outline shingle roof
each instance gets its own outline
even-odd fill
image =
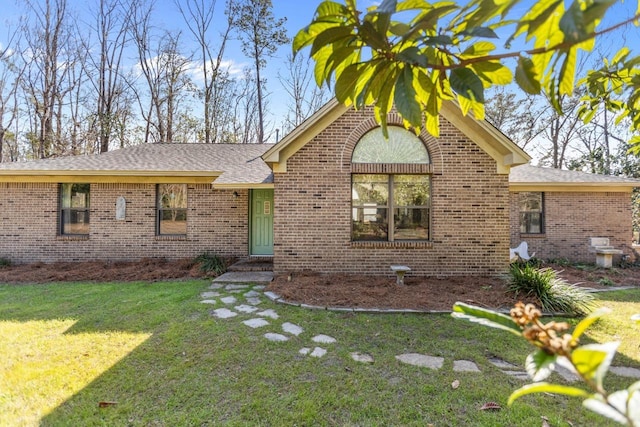
[[[95,155],[62,157],[26,162],[0,163],[0,175],[20,175],[44,173],[48,175],[57,174],[82,173],[86,175],[107,175],[111,173],[115,175],[139,174],[150,175],[166,174],[171,175],[190,174],[218,176],[215,184],[261,184],[273,182],[272,171],[260,157],[273,144],[179,144],[161,143],[159,144],[143,144]]]
[[[587,186],[592,185],[614,185],[618,186],[622,185],[631,186],[640,186],[640,180],[636,179],[617,176],[594,174],[589,173],[534,166],[527,164],[519,166],[512,167],[510,172],[509,179],[509,184],[536,184],[559,185],[583,185]]]

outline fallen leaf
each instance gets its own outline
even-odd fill
[[[501,407],[498,403],[494,402],[487,402],[479,409],[482,410],[488,410],[497,411],[501,409]]]
[[[542,422],[542,427],[551,427],[549,423],[548,422],[548,418],[544,416],[541,416]]]
[[[101,408],[113,406],[117,405],[117,402],[109,401],[102,401],[98,403],[98,406]]]
[[[458,380],[454,380],[451,385],[452,389],[457,389],[460,385],[460,381]]]

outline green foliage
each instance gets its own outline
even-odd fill
[[[539,268],[526,264],[522,265],[515,263],[510,266],[509,290],[518,295],[532,296],[536,297],[544,311],[567,313],[575,315],[585,315],[593,309],[594,299],[593,295],[574,285],[569,284],[558,276],[555,270],[548,268]]]
[[[606,286],[615,286],[615,282],[608,277],[603,277],[597,282],[601,285]]]
[[[3,268],[11,266],[11,262],[10,260],[6,258],[0,257],[0,268]]]
[[[217,255],[208,252],[204,252],[196,257],[193,261],[198,264],[202,272],[207,274],[211,274],[215,276],[218,276],[226,272],[227,266],[225,260]]]
[[[549,393],[584,398],[583,405],[588,409],[623,425],[640,426],[640,380],[624,390],[608,393],[604,386],[604,379],[618,348],[619,342],[579,345],[580,336],[599,318],[608,313],[606,309],[596,311],[577,324],[572,334],[558,335],[568,328],[567,324],[552,322],[545,324],[539,321],[540,312],[532,306],[517,305],[511,312],[512,321],[520,327],[522,337],[539,349],[527,356],[526,369],[534,383],[526,385],[513,392],[508,401],[509,405],[522,396],[537,393]],[[468,320],[491,327],[504,328],[494,322],[498,313],[456,302],[454,306],[454,317]],[[549,377],[558,364],[571,370],[581,378],[586,389],[578,387],[560,385],[541,381]],[[639,321],[637,315],[632,320]]]
[[[575,1],[566,6],[564,1],[539,0],[522,16],[522,0],[472,0],[463,5],[450,2],[431,3],[412,0],[386,0],[364,12],[358,11],[355,0],[346,0],[345,4],[329,1],[320,4],[311,23],[297,33],[293,41],[294,54],[308,47],[315,62],[315,78],[318,85],[333,84],[336,98],[341,102],[358,108],[372,104],[377,119],[386,130],[386,116],[394,104],[408,127],[420,128],[424,125],[431,134],[439,136],[439,114],[443,101],[455,100],[465,115],[471,112],[478,119],[484,119],[484,91],[491,86],[509,85],[513,80],[528,94],[545,93],[556,110],[561,111],[560,98],[574,91],[578,50],[592,50],[595,37],[611,29],[599,30],[598,25],[615,0]],[[640,60],[621,53],[615,59],[616,70],[626,69],[630,77],[623,82],[634,91],[624,107],[630,111],[640,105],[640,79],[631,78],[633,68]],[[496,40],[504,26],[511,34],[500,51],[491,40]],[[609,77],[603,73],[590,76],[592,82],[603,82]],[[518,51],[510,48],[515,40],[527,50]],[[636,16],[623,21],[627,23],[634,22]],[[634,124],[640,128],[640,114]],[[517,59],[515,69],[511,69],[513,59]],[[599,96],[601,89],[595,88],[594,93]]]

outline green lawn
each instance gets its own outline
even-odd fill
[[[196,425],[409,425],[540,426],[544,415],[552,426],[608,424],[600,417],[582,411],[580,400],[546,395],[527,396],[506,408],[507,396],[524,382],[506,376],[486,360],[493,354],[521,366],[529,347],[512,335],[453,319],[447,315],[393,315],[347,314],[309,310],[274,304],[264,298],[261,309],[274,308],[281,317],[264,328],[251,329],[241,322],[254,316],[247,314],[224,320],[209,316],[212,306],[200,303],[200,293],[208,289],[209,281],[154,283],[56,284],[40,285],[0,285],[0,426],[41,425],[70,426],[117,425],[189,426]],[[614,365],[640,367],[637,331],[627,320],[631,313],[640,313],[640,290],[601,294],[615,314],[596,325],[592,337],[597,340],[623,339],[624,343]],[[438,371],[401,364],[394,356],[410,352],[445,357],[444,367]],[[317,346],[309,339],[320,332],[335,337],[338,343],[321,345],[329,351],[320,359],[299,355],[300,348]],[[278,332],[285,321],[302,326],[306,332],[283,343],[270,342],[263,337],[264,332]],[[475,360],[483,373],[453,373],[453,360]],[[370,353],[376,360],[372,365],[352,361],[350,352]],[[610,376],[609,388],[625,388],[632,380]],[[504,408],[497,412],[479,411],[480,406],[492,400]],[[460,380],[460,388],[452,389],[453,380]],[[116,402],[101,408],[99,402]]]

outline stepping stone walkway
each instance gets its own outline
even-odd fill
[[[271,308],[260,311],[258,307],[263,301],[261,297],[266,297],[273,301],[283,302],[280,296],[272,292],[263,292],[266,286],[234,282],[232,276],[219,283],[215,282],[208,288],[212,290],[200,293],[201,303],[212,305],[225,305],[226,307],[218,308],[210,311],[211,316],[220,319],[230,319],[238,316],[250,314],[255,317],[241,321],[247,327],[255,329],[273,326],[269,320],[274,321],[280,318],[277,312]],[[394,357],[401,363],[433,370],[443,369],[445,358],[417,353],[406,353]],[[304,340],[305,329],[301,326],[289,322],[285,322],[280,325],[282,333],[273,331],[264,333],[263,338],[276,343],[285,342],[292,338]],[[523,367],[512,364],[497,357],[490,357],[486,360],[506,375],[525,381],[531,381]],[[453,372],[476,373],[482,373],[475,362],[468,360],[453,360]],[[640,379],[640,369],[627,367],[617,367],[613,366],[609,369],[611,374],[629,378]],[[316,346],[303,347],[298,351],[300,355],[320,358],[329,353],[327,349]],[[578,376],[570,370],[560,366],[556,366],[555,373],[563,378],[565,382],[571,383],[579,380]],[[351,359],[356,362],[370,364],[374,363],[374,357],[370,354],[355,352],[350,352]],[[318,334],[309,339],[315,344],[334,344],[338,341],[329,335]],[[341,309],[341,311],[354,311],[350,310]]]

